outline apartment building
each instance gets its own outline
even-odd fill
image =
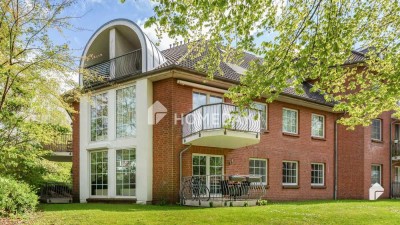
[[[240,66],[222,62],[221,67],[224,74],[216,75],[212,81],[195,69],[196,60],[183,57],[188,51],[187,44],[176,45],[161,52],[134,22],[122,18],[106,23],[95,32],[84,49],[81,65],[92,75],[103,77],[104,81],[90,82],[85,74],[81,74],[80,83],[87,92],[74,106],[77,112],[74,116],[73,127],[73,188],[75,200],[80,202],[97,201],[130,201],[144,204],[162,201],[175,202],[186,200],[194,200],[200,202],[226,200],[233,201],[266,199],[275,201],[321,199],[366,199],[371,184],[378,183],[384,187],[384,198],[394,197],[399,190],[400,172],[398,140],[400,133],[399,127],[389,112],[383,114],[368,127],[357,127],[353,132],[335,122],[343,115],[332,111],[333,103],[326,102],[322,95],[311,91],[312,83],[303,83],[304,93],[298,94],[291,88],[287,88],[276,101],[266,104],[264,99],[254,99],[254,105],[245,113],[234,116],[237,109],[224,95],[229,87],[239,84],[239,80],[256,56],[246,53]],[[354,51],[353,56],[343,66],[358,66],[363,59],[363,51]]]

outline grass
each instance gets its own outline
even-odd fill
[[[266,205],[268,206],[246,207],[205,208],[174,206],[141,205],[129,204],[76,204],[54,205],[40,205],[39,210],[31,221],[34,224],[397,224],[400,220],[400,201],[396,200],[364,201],[319,201],[276,203]]]

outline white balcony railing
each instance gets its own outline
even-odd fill
[[[239,108],[234,105],[223,103],[217,103],[215,104],[210,104],[201,106],[193,110],[187,114],[183,118],[182,137],[184,138],[203,131],[215,130],[220,129],[244,132],[259,133],[261,129],[260,115],[260,111],[252,109],[247,109],[243,112],[239,114]]]

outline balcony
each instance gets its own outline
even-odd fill
[[[47,157],[49,161],[50,160],[53,161],[68,162],[72,161],[72,150],[73,152],[72,145],[72,135],[71,133],[67,133],[65,134],[59,134],[53,137],[52,138],[52,143],[42,144],[43,149],[48,150],[52,152],[52,155]]]
[[[190,145],[221,148],[234,149],[256,144],[260,142],[260,132],[261,124],[260,119],[255,120],[256,117],[260,118],[260,113],[258,110],[246,109],[244,113],[240,114],[238,112],[239,110],[237,106],[223,103],[217,103],[215,104],[203,105],[186,114],[182,119],[182,132],[183,144]]]
[[[227,207],[236,206],[240,207],[247,206],[255,206],[266,194],[266,187],[265,183],[261,182],[261,177],[250,175],[197,175],[195,176],[182,177],[180,192],[180,201],[182,205],[209,207]]]
[[[83,83],[84,82],[84,86],[96,84],[106,81],[109,81],[129,75],[134,75],[142,73],[142,54],[140,49],[138,49],[106,61],[85,67],[86,70]]]

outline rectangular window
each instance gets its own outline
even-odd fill
[[[371,168],[371,185],[372,185],[376,183],[381,184],[381,165],[372,165]]]
[[[127,137],[131,137],[136,135],[136,111],[135,109],[136,105],[135,90],[135,86],[131,86],[126,88],[120,89],[116,91],[116,134],[117,138]]]
[[[261,180],[265,185],[267,182],[267,161],[264,159],[250,159],[249,162],[249,174],[252,175],[257,176],[261,176]]]
[[[222,103],[223,101],[223,97],[218,95],[214,94],[199,92],[193,92],[192,97],[193,110],[199,107],[204,105],[218,103]]]
[[[285,161],[283,162],[283,166],[282,175],[283,173],[282,184],[285,185],[297,185],[298,183],[298,162],[294,161]]]
[[[267,104],[265,104],[254,102],[254,108],[260,110],[261,116],[260,114],[261,126],[261,130],[267,130],[267,121],[268,123],[267,114]]]
[[[283,111],[283,132],[295,134],[298,134],[298,111],[296,110],[288,109],[284,108]]]
[[[381,119],[374,119],[372,120],[371,129],[371,139],[374,140],[380,141],[382,140],[382,136],[381,134],[382,132],[381,125],[382,127],[381,122],[382,122]]]
[[[90,166],[91,164],[90,171],[91,193],[91,195],[96,196],[107,196],[108,194],[108,151],[96,151],[94,152],[90,152]]]
[[[315,137],[324,138],[324,134],[325,124],[324,126],[325,121],[325,117],[322,115],[312,114],[312,136]]]
[[[396,166],[395,169],[395,182],[400,182],[400,166]]]
[[[92,97],[91,112],[91,141],[97,141],[106,140],[108,136],[107,137],[108,131],[108,102],[107,93],[103,93]]]
[[[136,153],[135,149],[124,149],[122,150],[116,150],[116,196],[136,196]]]
[[[311,166],[311,185],[324,185],[324,164],[322,163],[312,163]]]

